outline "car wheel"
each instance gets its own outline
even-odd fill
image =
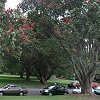
[[[50,91],[49,96],[52,96],[52,93]]]
[[[3,92],[0,92],[0,96],[3,96]]]
[[[67,95],[66,91],[64,94],[65,95]]]
[[[65,92],[64,95],[67,95],[68,93],[69,92]]]
[[[22,92],[20,92],[20,96],[23,96],[25,94]]]

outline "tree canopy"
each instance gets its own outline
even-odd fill
[[[23,65],[28,77],[30,76],[30,70],[33,71],[40,81],[41,83],[45,83],[50,77],[51,74],[53,74],[54,70],[62,66],[66,57],[66,62],[68,61],[72,67],[75,74],[81,85],[82,89],[82,93],[90,93],[91,91],[90,86],[94,79],[96,70],[97,69],[99,65],[100,41],[100,2],[97,0],[22,0],[22,3],[18,5],[16,10],[13,11],[12,9],[7,10],[5,14],[2,15],[0,19],[0,37],[1,55],[4,57],[13,58],[13,57]]]

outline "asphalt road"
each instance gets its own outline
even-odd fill
[[[28,89],[28,94],[25,95],[29,96],[40,95],[42,95],[40,93],[40,89],[34,89],[36,88],[32,89]]]
[[[40,89],[34,89],[36,88],[31,89],[29,88],[28,90],[28,94],[25,95],[30,96],[42,95],[40,93]],[[72,93],[72,89],[68,89],[69,93],[71,94]]]

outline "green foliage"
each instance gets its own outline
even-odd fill
[[[76,73],[75,73],[79,79],[79,80],[83,82],[85,77],[89,75],[88,74],[92,73],[91,70],[94,71],[97,66],[97,61],[94,57],[98,58],[96,54],[99,49],[100,45],[100,26],[100,4],[94,0],[88,0],[90,1],[82,0],[23,0],[21,4],[19,4],[17,10],[14,11],[10,9],[4,15],[0,16],[0,53],[1,55],[5,60],[8,66],[9,66],[8,69],[11,68],[13,69],[16,65],[19,70],[20,68],[26,72],[27,77],[29,77],[31,73],[35,72],[35,74],[41,82],[41,83],[46,81],[50,78],[51,74],[52,74],[56,73],[58,76],[63,73],[66,73],[66,69],[73,70],[69,67],[72,65],[73,66]],[[63,69],[62,73],[56,72],[55,73],[56,68],[58,72],[61,69]],[[22,10],[24,14],[25,12],[27,16],[25,16],[21,14],[21,10]],[[89,69],[83,71],[82,68],[85,69]],[[86,76],[84,73],[86,72]],[[14,67],[9,67],[12,66]],[[84,77],[79,77],[82,76]]]
[[[29,12],[28,16],[33,20],[31,16],[32,14],[36,16],[37,15],[38,16],[38,20],[35,20],[37,18],[33,17],[37,24],[38,22],[38,27],[36,31],[37,34],[39,34],[36,38],[36,39],[40,39],[42,40],[50,38],[53,36],[59,41],[62,47],[65,51],[66,57],[67,58],[70,60],[70,64],[72,64],[72,66],[76,75],[82,86],[82,90],[84,93],[87,92],[87,93],[91,91],[86,91],[84,90],[87,90],[86,85],[89,89],[90,86],[89,86],[93,80],[95,73],[96,70],[98,66],[98,60],[100,49],[100,6],[99,2],[98,2],[94,0],[52,0],[37,1],[37,0],[35,2],[31,1],[31,4],[28,4],[29,1],[25,0],[21,3],[23,4],[21,7],[24,13],[25,12]],[[27,4],[23,10],[23,6],[27,1]],[[30,11],[29,7],[33,7],[33,9]],[[43,34],[43,38],[42,36]],[[86,79],[87,77],[87,81]]]

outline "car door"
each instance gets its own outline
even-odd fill
[[[12,86],[10,90],[10,93],[16,95],[20,93],[20,88],[17,86]]]
[[[11,88],[10,86],[6,92],[6,94],[12,95],[17,94],[19,94],[20,89],[18,88],[20,87],[15,86],[11,86]]]
[[[56,86],[54,89],[54,93],[52,94],[58,95],[59,93],[59,86]]]
[[[57,86],[53,87],[53,88],[49,90],[53,95],[58,94],[58,87]]]
[[[64,94],[65,92],[65,86],[60,86],[59,89],[58,93],[60,94]]]
[[[4,89],[4,94],[11,94],[12,92],[12,86],[10,86]]]

